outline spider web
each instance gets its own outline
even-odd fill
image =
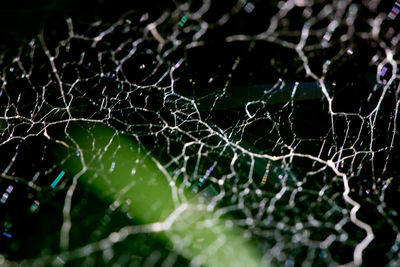
[[[15,55],[3,54],[1,66],[0,117],[1,141],[0,216],[1,220],[0,263],[6,266],[18,265],[41,266],[53,265],[128,266],[232,265],[231,258],[241,267],[246,261],[246,252],[250,253],[249,265],[285,265],[292,266],[380,265],[397,266],[399,262],[399,175],[397,165],[399,161],[399,53],[398,2],[382,3],[375,1],[242,1],[203,1],[174,2],[165,10],[149,10],[146,14],[130,11],[114,22],[101,21],[85,24],[70,18],[56,32],[40,34]]]

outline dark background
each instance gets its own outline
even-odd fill
[[[173,1],[156,1],[152,0],[140,1],[108,0],[39,0],[35,1],[27,0],[16,0],[14,1],[2,1],[0,9],[0,51],[14,51],[24,43],[28,42],[44,29],[50,31],[56,31],[57,27],[64,27],[66,17],[71,17],[80,22],[92,22],[98,19],[106,21],[115,21],[125,12],[133,8],[138,11],[145,10],[161,10],[175,5]]]

